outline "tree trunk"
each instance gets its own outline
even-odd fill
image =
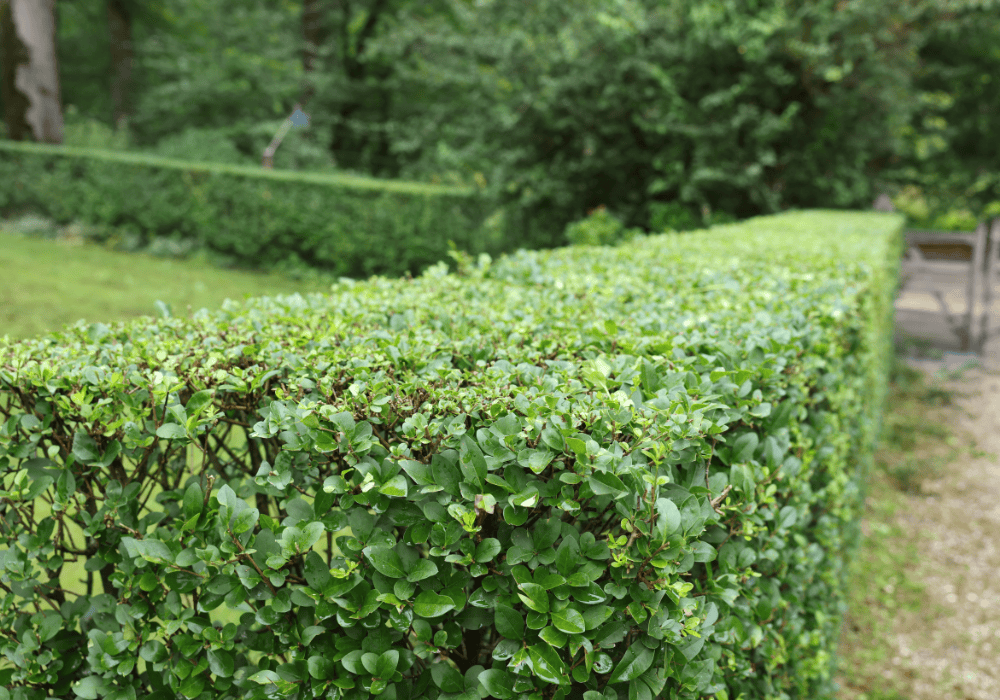
[[[13,140],[23,140],[29,130],[36,141],[57,144],[63,141],[63,125],[56,48],[54,0],[0,0],[0,56],[2,85],[8,136]]]
[[[310,74],[317,69],[317,49],[325,40],[325,36],[321,0],[303,0],[302,25],[302,35],[304,42],[302,62],[305,75],[305,83],[300,104],[305,105],[313,95],[315,89],[312,83]]]
[[[132,19],[126,5],[120,0],[108,0],[107,6],[111,61],[111,93],[113,108],[113,122],[117,128],[122,128],[131,113],[131,80],[134,55],[132,33]]]

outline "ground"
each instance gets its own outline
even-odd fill
[[[919,392],[894,391],[887,430],[879,457],[881,467],[872,484],[863,526],[866,540],[856,565],[858,581],[842,638],[839,700],[996,700],[1000,693],[1000,578],[1000,459],[1000,433],[996,430],[1000,409],[1000,372],[976,367],[947,372],[942,361],[911,362],[925,380]]]

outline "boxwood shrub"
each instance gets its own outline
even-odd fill
[[[202,250],[219,263],[253,269],[297,271],[314,268],[334,276],[364,278],[374,274],[399,276],[418,273],[448,255],[449,243],[473,255],[553,244],[513,217],[506,224],[502,212],[478,191],[461,188],[336,174],[301,173],[228,164],[187,162],[149,155],[6,141],[0,141],[0,214],[32,210],[63,224],[74,221],[111,230],[130,230],[140,235],[139,246],[154,246],[162,239],[186,250]]]
[[[147,319],[113,326],[81,323],[46,337],[4,344],[0,350],[0,462],[4,547],[0,554],[0,698],[302,698],[472,700],[776,699],[830,697],[847,568],[855,541],[886,382],[902,217],[875,213],[805,212],[758,219],[694,234],[649,236],[614,248],[582,246],[481,261],[457,275],[438,264],[416,279],[339,283],[328,294],[255,299],[182,318]],[[81,557],[104,592],[62,588],[59,577],[71,557]],[[86,535],[70,542],[70,522]]]

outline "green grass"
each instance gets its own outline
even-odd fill
[[[284,276],[218,268],[202,260],[162,258],[143,253],[118,252],[80,239],[63,236],[56,230],[28,233],[21,232],[16,222],[3,220],[0,224],[0,269],[3,273],[0,289],[0,339],[5,335],[18,339],[41,335],[79,321],[110,323],[159,314],[155,301],[165,302],[175,315],[184,315],[202,308],[217,308],[227,298],[239,301],[248,296],[257,296],[328,291],[331,280],[295,280]]]

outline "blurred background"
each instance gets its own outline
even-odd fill
[[[1000,4],[995,0],[537,0],[198,0],[0,0],[5,138],[149,152],[186,159],[260,165],[263,150],[299,103],[310,122],[291,130],[275,155],[274,168],[315,171],[343,171],[387,178],[487,187],[492,194],[560,230],[601,206],[628,227],[683,230],[790,208],[869,208],[876,195],[886,192],[917,227],[972,230],[978,218],[1000,214],[1000,85]],[[38,140],[27,122],[9,70],[22,46],[12,39],[20,14],[51,19],[56,41],[31,40],[39,51],[51,46],[60,84],[50,108],[52,131]]]

